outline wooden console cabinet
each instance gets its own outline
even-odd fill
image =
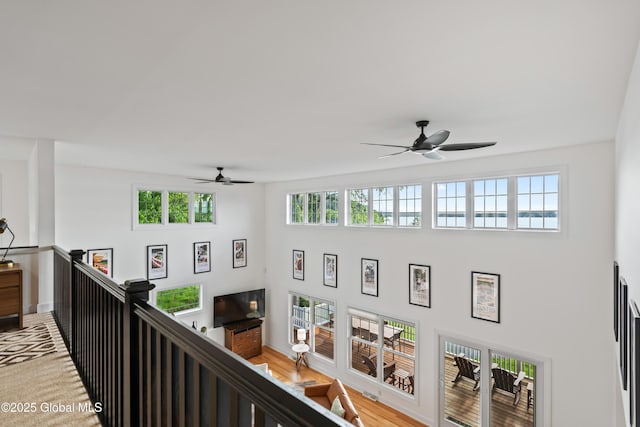
[[[14,267],[4,268],[0,268],[0,316],[18,315],[18,322],[19,328],[23,328],[22,277],[22,270],[18,264],[14,264]]]
[[[262,320],[258,319],[252,320],[231,325],[225,327],[225,347],[246,359],[262,354]]]

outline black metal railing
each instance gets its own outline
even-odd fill
[[[241,358],[147,303],[149,292],[155,286],[144,280],[134,280],[119,284],[82,262],[83,251],[66,252],[54,246],[54,316],[73,360],[103,424],[111,426],[291,426],[346,426],[350,425],[317,404],[247,363]]]

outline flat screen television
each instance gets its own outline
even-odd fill
[[[230,324],[257,318],[261,318],[265,316],[265,288],[225,295],[214,296],[214,327],[226,326]]]

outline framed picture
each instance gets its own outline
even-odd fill
[[[619,267],[618,263],[614,260],[613,271],[613,310],[614,316],[613,320],[614,334],[615,340],[618,341],[619,337],[619,315],[618,311],[619,305]]]
[[[361,293],[367,295],[378,296],[378,260],[362,258],[361,261]]]
[[[293,278],[299,280],[304,280],[304,251],[300,250],[293,250]]]
[[[105,248],[103,249],[91,249],[87,251],[87,263],[97,270],[110,277],[113,277],[113,248]]]
[[[237,240],[233,240],[232,244],[233,248],[233,268],[239,268],[247,266],[247,239],[239,239]]]
[[[337,288],[337,255],[331,254],[323,254],[323,285],[332,287]]]
[[[623,277],[620,277],[621,284],[620,305],[619,310],[621,318],[619,343],[620,343],[620,366],[622,383],[624,391],[628,389],[627,375],[628,373],[627,365],[628,357],[627,359],[628,351],[628,341],[627,337],[628,333],[628,312],[627,308],[628,304],[628,289],[626,281]]]
[[[635,300],[629,301],[629,317],[630,321],[629,326],[629,375],[630,379],[629,383],[630,397],[630,425],[638,425],[638,412],[640,409],[640,395],[639,391],[640,381],[640,314]]]
[[[471,272],[472,282],[472,317],[483,320],[500,323],[500,275],[491,273]]]
[[[151,245],[147,246],[147,274],[148,280],[168,278],[167,257],[168,247],[165,243],[164,245]]]
[[[194,274],[202,273],[211,271],[210,254],[210,241],[204,242],[196,242],[193,244],[194,266]]]
[[[409,303],[415,305],[426,307],[431,307],[430,298],[430,266],[411,264],[409,264]]]
[[[640,408],[640,403],[638,386],[640,386],[640,354],[638,353],[640,350],[640,315],[635,300],[629,300],[629,390],[629,425],[637,425],[638,417],[638,411]]]

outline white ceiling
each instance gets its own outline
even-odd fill
[[[633,0],[543,0],[527,2],[508,0],[399,0],[260,0],[218,1],[100,0],[0,1],[0,135],[7,137],[46,138],[62,142],[56,156],[59,162],[214,178],[214,166],[226,166],[225,174],[236,179],[253,179],[264,182],[397,167],[430,161],[412,154],[377,160],[394,149],[366,146],[360,142],[410,145],[418,134],[415,120],[431,119],[427,134],[443,128],[452,131],[448,142],[499,141],[495,147],[446,154],[449,160],[611,140],[614,135],[640,33],[640,2]]]

